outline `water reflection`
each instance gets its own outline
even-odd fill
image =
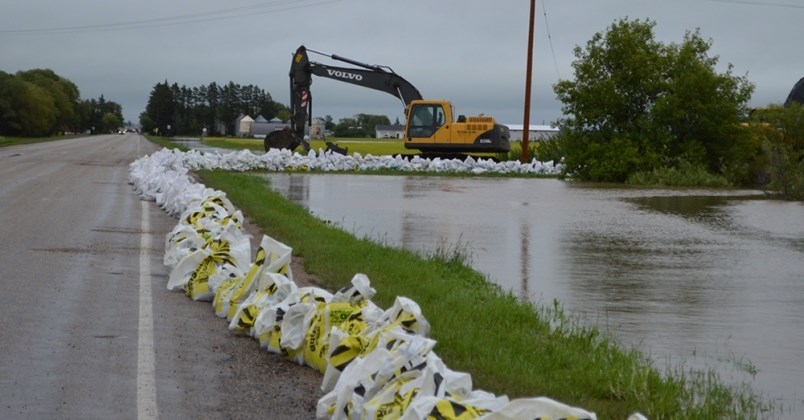
[[[490,179],[390,176],[269,174],[273,187],[311,210],[315,214],[361,236],[427,254],[454,245],[471,254],[471,264],[501,286],[542,305],[558,298],[572,312],[583,315],[627,344],[639,346],[661,362],[666,359],[700,367],[714,367],[726,380],[751,381],[764,393],[781,399],[786,407],[797,407],[791,418],[804,417],[801,402],[804,397],[804,337],[799,328],[804,318],[804,205],[769,200],[753,191],[658,190],[631,188],[607,188],[549,180],[523,179]]]
[[[170,138],[171,142],[177,145],[185,147],[188,149],[195,150],[202,152],[212,152],[229,153],[233,150],[223,148],[213,147],[205,144],[201,142],[200,138],[182,137]]]

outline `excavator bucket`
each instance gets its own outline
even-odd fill
[[[301,144],[304,148],[305,152],[309,152],[310,146],[308,142],[294,133],[290,128],[287,127],[280,130],[273,131],[267,134],[264,140],[264,147],[266,152],[272,149],[287,149],[293,151]]]

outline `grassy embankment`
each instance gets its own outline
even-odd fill
[[[395,296],[406,296],[416,301],[431,324],[431,335],[438,343],[435,350],[450,368],[471,373],[475,388],[515,397],[545,396],[593,411],[602,419],[623,419],[636,410],[653,418],[705,419],[720,418],[761,418],[773,412],[773,406],[748,389],[735,389],[724,384],[714,371],[694,371],[671,366],[659,369],[640,351],[627,348],[564,312],[559,302],[547,307],[536,306],[501,290],[468,266],[460,248],[444,249],[430,256],[423,256],[356,238],[345,231],[317,219],[304,209],[270,190],[264,179],[248,174],[206,170],[199,175],[206,186],[228,192],[226,196],[267,234],[293,247],[295,255],[303,258],[305,269],[322,280],[321,287],[334,290],[346,285],[355,273],[366,273],[378,293],[373,301],[382,307],[391,307]],[[255,149],[260,151],[261,141],[244,140],[258,144]]]
[[[0,148],[9,146],[18,145],[34,144],[37,143],[54,141],[80,137],[79,135],[65,135],[61,136],[43,137],[32,138],[22,137],[18,137],[0,136]]]

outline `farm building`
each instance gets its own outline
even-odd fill
[[[260,115],[254,121],[251,126],[250,134],[252,137],[261,138],[265,137],[270,132],[288,127],[289,127],[289,124],[283,122],[277,118],[274,118],[269,121]]]
[[[252,123],[254,122],[254,119],[247,115],[241,114],[235,121],[235,128],[234,133],[236,137],[248,136],[250,132]]]
[[[398,124],[391,125],[379,125],[375,126],[376,138],[400,138],[404,137],[404,125]]]
[[[547,125],[539,125],[531,124],[529,127],[528,139],[535,141],[547,140],[557,135],[559,131],[558,127],[554,127]],[[511,141],[521,141],[523,137],[523,124],[504,124],[509,128]]]

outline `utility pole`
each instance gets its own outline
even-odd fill
[[[532,67],[533,41],[535,8],[536,0],[531,0],[530,7],[527,60],[524,112],[523,132],[521,146],[522,146],[521,163],[527,163],[528,159],[528,148],[530,105],[531,89]]]

